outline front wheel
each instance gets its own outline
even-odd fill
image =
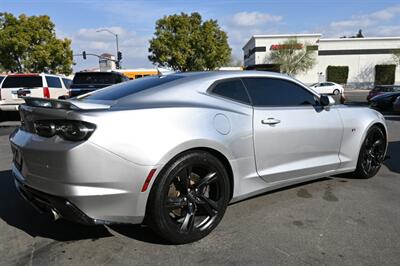
[[[378,126],[374,126],[370,128],[362,145],[360,151],[356,171],[352,174],[356,177],[361,178],[371,178],[377,174],[381,166],[384,159],[386,147],[386,140],[383,132]]]
[[[341,92],[337,89],[335,89],[333,92],[334,95],[337,95]]]
[[[179,244],[187,243],[196,241],[208,235],[218,224],[223,216],[229,201],[230,189],[228,174],[222,163],[214,156],[208,152],[200,151],[194,151],[183,154],[168,164],[166,168],[160,173],[152,187],[147,208],[147,221],[152,229],[162,237],[172,243]]]

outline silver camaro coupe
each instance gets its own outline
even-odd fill
[[[53,212],[54,216],[86,224],[146,223],[162,237],[173,243],[187,243],[203,238],[213,230],[221,220],[229,203],[282,187],[323,177],[346,173],[359,178],[369,178],[377,173],[384,159],[387,145],[387,129],[382,114],[368,108],[334,105],[334,100],[328,96],[321,96],[295,79],[276,73],[249,71],[224,72],[209,72],[179,73],[164,76],[148,77],[112,86],[69,100],[25,98],[25,104],[20,106],[21,126],[9,136],[14,157],[12,168],[16,185],[22,196],[40,210]]]

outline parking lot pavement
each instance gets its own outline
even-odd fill
[[[398,265],[400,258],[400,124],[398,116],[388,117],[389,137],[388,158],[376,177],[366,180],[348,179],[340,177],[328,178],[268,193],[229,206],[221,224],[207,238],[195,243],[181,246],[169,245],[155,235],[147,227],[123,225],[106,227],[102,226],[87,227],[63,221],[52,222],[49,217],[38,214],[29,204],[22,200],[15,190],[10,169],[11,156],[8,144],[8,135],[13,128],[0,128],[0,265],[93,265],[104,264],[127,265],[137,264],[168,265],[218,264],[253,265],[266,264],[299,265],[307,264],[316,265],[326,264],[331,265]]]

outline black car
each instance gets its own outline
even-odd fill
[[[393,104],[396,99],[396,98],[400,96],[400,92],[386,92],[388,93],[381,94],[371,98],[370,102],[371,102],[370,106],[375,109],[390,111],[394,110],[393,109]]]
[[[122,74],[118,72],[80,72],[76,73],[70,86],[69,98],[75,97],[79,95],[83,94],[118,83],[124,82],[129,80],[129,78]]]

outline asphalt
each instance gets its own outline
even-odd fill
[[[229,206],[221,224],[206,238],[195,243],[177,246],[166,243],[145,227],[137,226],[87,227],[63,221],[52,222],[48,216],[39,214],[19,197],[14,187],[10,167],[11,156],[8,141],[8,135],[13,129],[12,127],[0,128],[0,265],[177,265],[194,265],[198,264],[221,265],[376,265],[400,265],[400,116],[388,115],[389,139],[388,158],[376,177],[366,180],[362,180],[339,177],[328,177],[312,182],[267,193]],[[365,94],[356,92],[353,98],[359,97],[361,105]]]

